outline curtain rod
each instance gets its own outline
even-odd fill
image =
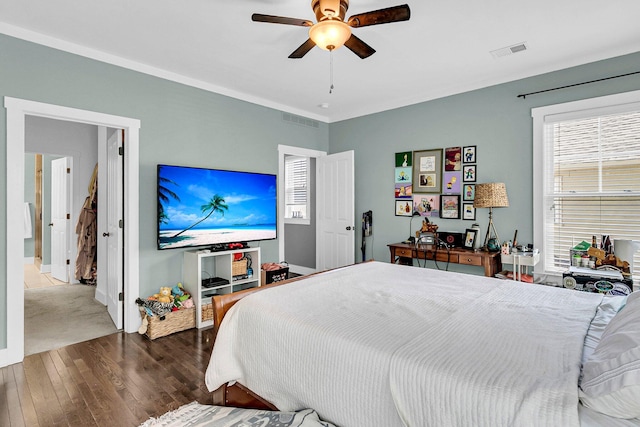
[[[607,80],[628,76],[636,74],[640,74],[640,70],[635,72],[633,72],[620,75],[603,78],[574,84],[543,90],[534,92],[517,95],[518,98],[522,98],[524,99],[528,96],[542,93],[552,91],[573,87]]]

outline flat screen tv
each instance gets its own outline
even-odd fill
[[[158,249],[166,249],[209,246],[218,248],[226,244],[274,239],[277,237],[277,208],[276,175],[247,172],[166,165],[157,166],[158,219],[157,238]]]

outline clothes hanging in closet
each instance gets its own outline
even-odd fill
[[[82,283],[95,285],[97,268],[96,266],[97,224],[97,178],[98,164],[96,164],[88,187],[89,195],[85,200],[76,225],[76,234],[78,235],[77,248],[77,254],[75,272],[75,278]]]

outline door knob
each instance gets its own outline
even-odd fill
[[[346,229],[347,231],[351,230],[351,226],[347,226]]]
[[[54,225],[53,223],[49,223],[48,226],[50,226],[50,227]]]
[[[101,235],[103,235],[103,237],[107,237],[111,235],[109,234],[111,233],[105,232]]]

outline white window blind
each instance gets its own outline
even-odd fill
[[[544,219],[544,242],[545,271],[551,273],[560,273],[566,270],[570,263],[569,255],[571,247],[584,240],[590,243],[594,234],[600,243],[601,235],[609,235],[612,240],[619,239],[640,240],[640,109],[610,114],[588,114],[584,117],[561,120],[548,120],[544,125]],[[634,280],[640,278],[640,259],[637,252],[634,257]]]
[[[306,157],[292,156],[286,156],[285,161],[285,219],[307,219],[307,208],[309,200],[309,159]]]

